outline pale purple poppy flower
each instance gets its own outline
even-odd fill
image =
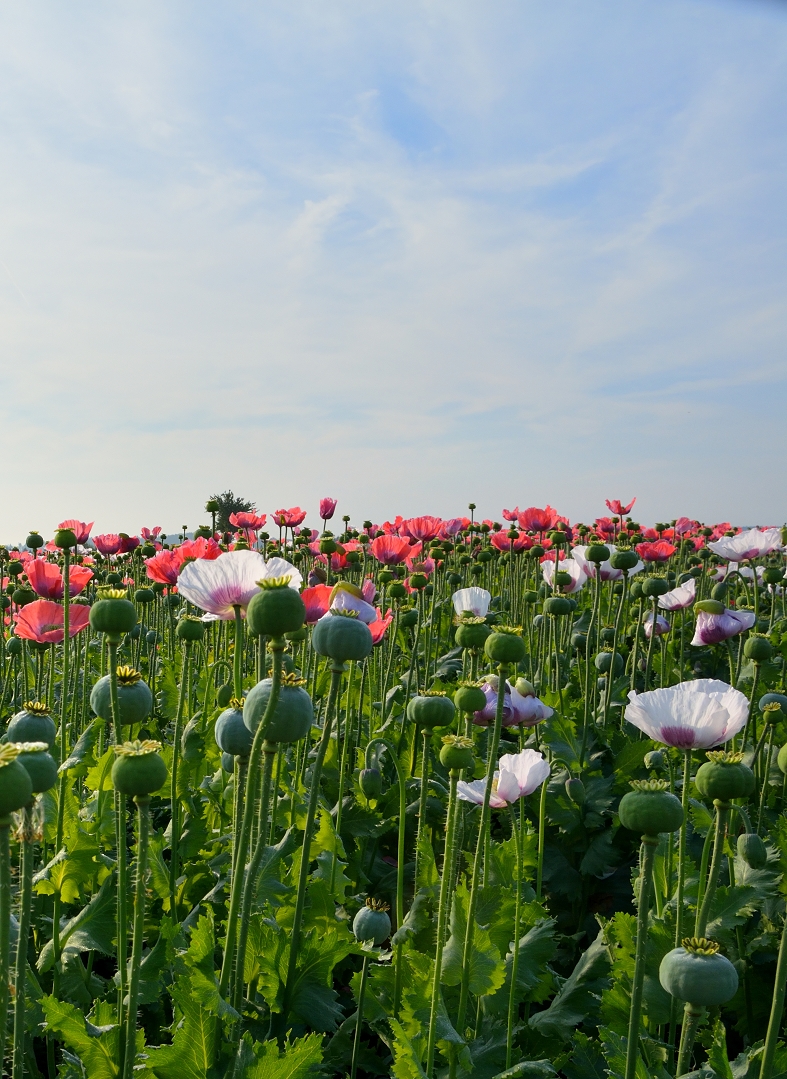
[[[749,704],[745,695],[723,682],[713,679],[698,679],[639,694],[631,690],[624,718],[656,741],[679,749],[706,749],[723,744],[736,735],[747,722]]]
[[[494,808],[503,808],[523,797],[532,794],[550,775],[550,765],[540,753],[531,749],[525,749],[517,754],[505,754],[500,758],[499,769],[494,773],[493,785],[490,797],[490,805]],[[487,780],[481,779],[472,782],[458,781],[457,792],[460,799],[478,804],[483,803]]]
[[[568,558],[557,563],[558,571],[568,572],[572,579],[571,584],[560,587],[560,591],[564,594],[576,593],[583,587],[587,580],[587,575],[580,563],[572,558]],[[553,587],[556,563],[550,560],[545,560],[541,565],[542,577],[549,586]]]
[[[520,693],[507,681],[504,698],[502,725],[508,727],[520,726],[529,727],[534,726],[553,715],[553,709],[545,705],[536,697]],[[494,722],[496,711],[498,687],[496,677],[484,683],[482,687],[487,703],[484,709],[474,712],[473,721],[478,726],[489,726]]]
[[[738,562],[762,556],[781,548],[781,531],[776,526],[762,530],[755,528],[741,532],[731,537],[722,537],[715,541],[709,543],[708,547],[716,554],[733,562]]]
[[[347,587],[343,582],[336,589],[331,604],[331,610],[342,611],[354,611],[359,620],[368,625],[378,618],[377,610],[363,598],[358,596],[351,590],[354,586]]]
[[[697,612],[697,617],[694,636],[690,643],[695,646],[701,646],[720,643],[752,628],[756,620],[754,611],[740,611],[725,609],[721,614],[715,614],[701,610]]]
[[[178,591],[187,600],[206,612],[203,621],[232,620],[235,616],[235,606],[240,607],[243,616],[250,600],[260,590],[257,582],[263,579],[277,577],[289,577],[289,586],[297,590],[303,581],[300,572],[286,560],[276,557],[266,561],[259,552],[242,550],[228,552],[213,560],[198,559],[185,565],[178,579]]]
[[[670,624],[661,614],[656,614],[655,634],[657,638],[664,635],[670,631]],[[653,612],[650,612],[643,621],[643,626],[646,638],[650,639],[654,632],[653,623]]]
[[[696,580],[692,576],[689,580],[663,595],[658,598],[658,605],[661,609],[670,611],[681,610],[690,607],[695,602],[696,594]]]
[[[586,553],[589,547],[582,545],[576,545],[571,552],[571,557],[579,563],[586,576],[594,579],[596,575],[596,564],[587,560]],[[599,564],[600,576],[602,581],[612,580],[616,581],[623,578],[623,571],[612,567],[609,560]],[[641,571],[644,567],[644,563],[640,559],[633,568],[628,571],[629,577]],[[616,552],[617,546],[612,543],[605,543],[611,554]]]

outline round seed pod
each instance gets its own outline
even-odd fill
[[[43,742],[16,743],[19,749],[18,762],[28,773],[31,780],[33,794],[42,793],[51,789],[57,781],[58,771],[57,763],[48,751],[49,747]]]
[[[482,710],[486,704],[486,698],[482,689],[475,685],[470,684],[466,685],[460,685],[454,694],[454,705],[460,711],[467,713],[472,713]]]
[[[370,898],[366,900],[366,905],[357,912],[353,921],[353,933],[357,941],[362,942],[371,940],[375,946],[379,946],[390,936],[391,924],[388,912],[389,905]]]
[[[32,782],[29,773],[18,760],[19,747],[12,743],[0,744],[0,817],[5,817],[29,804],[33,796]]]
[[[142,722],[151,712],[153,701],[151,690],[143,680],[140,672],[128,666],[117,667],[118,723],[126,725]],[[112,711],[110,675],[106,675],[93,686],[90,697],[90,704],[95,714],[106,721],[113,720]]]
[[[281,637],[286,633],[296,632],[303,627],[306,614],[305,605],[298,591],[289,586],[289,577],[266,578],[257,582],[261,590],[253,596],[248,605],[246,615],[247,627],[253,636]]]
[[[308,734],[314,721],[313,703],[308,693],[303,687],[304,681],[293,675],[283,674],[281,681],[279,696],[274,713],[269,723],[265,736],[267,741],[273,743],[291,743],[299,740]],[[253,687],[247,696],[243,708],[243,720],[245,725],[253,735],[256,731],[265,714],[270,696],[272,685],[272,679],[266,678]]]
[[[472,739],[454,735],[448,735],[443,738],[443,745],[439,753],[441,764],[450,770],[459,770],[473,767],[474,761],[473,744]]]
[[[119,636],[132,630],[137,623],[137,614],[135,606],[126,596],[125,590],[113,589],[105,589],[97,602],[93,604],[90,610],[90,625],[94,631],[107,633],[111,636]]]
[[[698,1006],[707,1007],[724,1004],[734,996],[738,986],[738,974],[733,964],[719,953],[718,943],[702,938],[685,938],[682,947],[673,949],[663,957],[659,970],[659,979],[663,988],[674,997]]]
[[[6,733],[8,741],[14,743],[36,742],[45,743],[50,750],[54,746],[56,738],[56,725],[45,702],[35,701],[29,701],[24,704],[23,709],[14,716],[10,722]]]
[[[124,743],[116,748],[116,759],[112,767],[111,776],[115,789],[121,793],[133,797],[145,797],[159,790],[167,780],[168,773],[166,765],[158,752],[161,747],[160,743],[153,741],[135,741]]]
[[[525,642],[517,630],[506,630],[501,626],[489,636],[485,643],[484,650],[487,657],[491,662],[501,664],[517,664],[525,658],[526,652]]]
[[[706,754],[709,760],[700,767],[695,778],[695,784],[700,793],[706,798],[726,802],[740,798],[747,798],[753,793],[755,786],[754,774],[748,766],[743,763],[742,754],[729,753],[725,751],[711,751]]]
[[[373,640],[367,625],[348,613],[330,612],[316,622],[312,635],[312,646],[319,655],[327,656],[337,662],[365,659],[372,652]]]
[[[680,800],[667,789],[667,782],[660,780],[645,780],[631,782],[632,790],[623,795],[619,807],[619,813],[621,824],[628,829],[643,835],[653,836],[675,831],[682,825],[684,813]]]
[[[221,750],[234,756],[247,757],[250,753],[253,740],[253,734],[245,724],[243,713],[243,701],[233,698],[229,701],[229,707],[220,714],[216,721],[214,729],[214,736],[217,744]]]

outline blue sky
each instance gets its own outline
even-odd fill
[[[200,524],[207,495],[230,486],[267,511],[332,495],[356,520],[429,512],[453,517],[474,500],[484,516],[499,517],[502,506],[551,504],[575,520],[603,513],[605,497],[637,497],[642,521],[687,516],[773,524],[787,518],[782,464],[787,412],[787,4],[755,0],[514,3],[287,3],[9,5],[0,14],[0,450],[3,459],[0,539],[14,540],[34,526],[47,534],[64,515],[93,519],[103,531]]]

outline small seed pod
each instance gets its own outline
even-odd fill
[[[472,739],[455,735],[448,735],[443,737],[443,744],[439,755],[441,763],[450,770],[460,770],[472,767],[474,762],[473,743]]]
[[[407,706],[407,718],[421,728],[432,728],[448,726],[453,721],[455,713],[455,706],[453,701],[443,693],[434,693],[428,692],[411,699]]]
[[[23,709],[12,718],[7,729],[7,741],[14,743],[37,742],[45,743],[49,749],[53,748],[56,738],[56,725],[45,702],[37,701],[29,701],[24,703]]]
[[[250,753],[253,740],[253,734],[245,724],[243,716],[243,701],[233,698],[229,701],[229,707],[220,714],[216,721],[214,729],[214,736],[217,744],[221,750],[234,756],[247,757]]]
[[[282,637],[285,633],[299,631],[304,624],[306,613],[305,605],[298,591],[290,586],[290,577],[266,578],[257,582],[261,591],[254,595],[249,603],[246,614],[247,627],[252,636]]]
[[[755,833],[744,833],[737,838],[737,853],[748,866],[754,869],[760,869],[766,865],[768,856],[765,844],[759,835]]]
[[[662,780],[653,779],[649,780],[634,781],[630,784],[633,789],[624,795],[619,806],[619,813],[621,824],[628,829],[643,835],[653,836],[675,831],[682,825],[684,813],[680,800],[668,790],[668,784]]]
[[[160,789],[166,781],[168,773],[166,765],[159,754],[161,743],[153,741],[132,741],[115,747],[116,759],[112,767],[111,776],[115,789],[121,793],[133,797],[145,797]]]
[[[109,588],[99,591],[100,599],[90,608],[90,625],[94,631],[103,632],[116,637],[129,632],[133,629],[137,621],[137,613],[134,604],[127,598],[125,590]]]
[[[482,710],[486,705],[486,699],[485,695],[480,687],[474,684],[465,684],[459,686],[455,692],[453,697],[455,708],[467,714]]]
[[[566,780],[565,787],[568,798],[575,806],[580,807],[585,803],[586,797],[586,791],[581,779],[575,777],[571,777]]]
[[[365,904],[357,913],[353,921],[353,934],[358,942],[372,941],[375,946],[379,946],[390,936],[391,928],[390,918],[387,912],[390,908],[388,904],[368,897]]]
[[[696,787],[704,797],[725,802],[740,798],[747,798],[753,793],[755,786],[754,773],[743,762],[742,754],[723,751],[709,751],[706,755],[709,759],[698,770],[695,780]]]
[[[512,627],[497,627],[495,631],[489,636],[484,645],[484,650],[487,657],[491,662],[501,664],[517,664],[525,658],[526,652],[526,645],[519,629]]]
[[[203,640],[205,630],[205,624],[200,618],[189,615],[184,615],[179,620],[176,627],[176,634],[179,639],[191,643]]]

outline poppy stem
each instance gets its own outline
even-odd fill
[[[645,958],[647,941],[649,904],[652,887],[654,858],[658,845],[658,837],[643,834],[640,855],[640,868],[635,965],[628,1028],[625,1079],[634,1079],[639,1052],[640,1023],[645,970]]]
[[[440,988],[442,968],[442,957],[445,941],[446,929],[450,908],[449,893],[451,886],[455,859],[457,803],[457,786],[461,770],[451,769],[449,774],[450,784],[445,847],[439,897],[436,947],[431,999],[425,1074],[431,1079],[433,1071],[436,1036],[436,1020],[441,994]]]

